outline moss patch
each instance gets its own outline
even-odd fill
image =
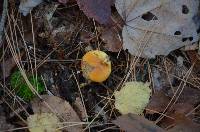
[[[11,86],[15,91],[17,95],[26,101],[29,101],[35,97],[35,95],[30,89],[26,83],[23,77],[20,72],[21,71],[16,71],[11,75],[11,78],[10,82]],[[30,82],[39,94],[43,92],[45,89],[44,85],[40,77],[37,77],[37,81],[35,77],[31,75],[32,76],[28,76],[28,78]]]
[[[151,92],[151,89],[150,89],[148,84],[147,83],[132,81],[134,82],[126,82],[124,87],[119,91],[116,91],[115,94],[115,106],[119,111],[120,113],[125,114],[131,113],[138,114],[138,115],[142,114],[147,104],[148,104]]]

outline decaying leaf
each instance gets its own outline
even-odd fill
[[[127,115],[123,115],[119,117],[115,120],[112,122],[127,132],[134,132],[132,131],[137,132],[163,132],[165,131],[161,128],[157,126],[150,121],[141,116],[140,116],[133,114],[125,114]]]
[[[19,8],[19,12],[23,14],[25,16],[30,13],[31,10],[38,5],[44,1],[42,0],[21,0],[20,3]]]
[[[193,105],[186,102],[182,103],[177,103],[173,105],[173,111],[176,113],[182,114],[186,115],[187,114],[193,110],[194,110],[194,106]]]
[[[35,113],[42,113],[40,112],[49,113],[56,113],[56,114],[62,121],[69,122],[80,122],[80,120],[78,116],[69,103],[62,99],[58,97],[54,96],[42,95],[43,101],[39,100],[41,99],[36,99],[31,102],[34,114]],[[79,126],[75,125],[77,126],[68,127],[65,129],[69,132],[78,132],[82,131],[82,130],[81,126]]]
[[[166,96],[163,92],[157,92],[153,94],[146,108],[147,108],[147,111],[146,112],[150,114],[152,114],[158,112],[163,112],[167,106],[170,100],[170,97]]]
[[[123,38],[123,44],[124,49],[128,49],[132,55],[150,58],[154,58],[156,54],[157,55],[167,55],[172,51],[181,47],[192,43],[198,41],[199,37],[198,33],[198,29],[200,24],[199,19],[200,21],[199,12],[198,14],[199,0],[164,0],[166,1],[160,0],[116,0],[115,4],[117,9],[119,13],[125,21],[126,25],[123,28],[122,34]]]
[[[51,113],[37,113],[33,115],[30,115],[27,119],[29,130],[31,132],[60,132],[62,131],[57,129],[63,125],[60,125],[60,122],[58,118],[55,114]]]
[[[101,24],[106,24],[110,23],[111,19],[110,16],[111,18],[111,7],[113,0],[94,0],[96,1],[92,0],[76,0],[79,6],[79,7],[86,15],[87,16],[91,18],[93,18]]]
[[[151,89],[149,88],[149,84],[141,82],[136,82],[137,81],[133,82],[129,82],[125,83],[125,85],[120,91],[116,91],[114,97],[115,95],[115,107],[123,114],[133,113],[136,114],[142,114],[146,106],[149,101],[150,96],[151,92]]]
[[[200,99],[200,90],[198,89],[193,88],[186,86],[182,89],[179,88],[178,90],[178,87],[174,87],[174,91],[177,91],[177,93],[181,93],[177,101],[179,103],[186,103],[194,105],[197,105],[199,103]],[[172,97],[174,96],[174,92],[173,94],[172,90],[169,91],[169,96]]]
[[[105,28],[107,29],[104,29],[102,33],[101,38],[106,44],[105,43],[105,48],[109,51],[116,52],[120,51],[122,48],[122,43],[116,31],[113,30],[115,29],[111,29]]]
[[[168,131],[169,132],[199,132],[200,129],[200,125],[196,123],[195,123],[191,120],[186,117],[184,117],[186,116],[182,114],[178,114],[176,115],[175,126],[173,128]]]

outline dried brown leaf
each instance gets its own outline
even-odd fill
[[[161,128],[157,126],[150,121],[141,116],[140,116],[133,114],[127,114],[119,117],[115,120],[112,122],[127,132],[134,132],[132,131],[137,132],[161,132],[165,131]]]
[[[115,52],[119,52],[122,48],[122,42],[119,37],[118,33],[115,31],[113,30],[115,29],[111,29],[105,28],[107,29],[104,29],[102,33],[101,38],[106,44],[105,43],[105,48],[109,51]]]
[[[113,2],[113,0],[94,0],[96,1],[92,0],[76,0],[78,4],[80,9],[85,13],[87,17],[93,18],[101,24],[109,24],[111,20],[111,6]]]
[[[170,128],[169,132],[199,132],[200,128],[200,125],[196,123],[192,122],[192,120],[191,120],[186,117],[184,116],[186,115],[178,114],[176,116],[175,126],[171,129]]]
[[[173,106],[172,110],[169,111],[165,114],[169,116],[168,117],[164,117],[159,123],[159,127],[160,126],[163,128],[168,128],[169,126],[173,126],[183,120],[183,116],[184,116],[189,112],[195,108],[190,104],[186,103],[178,103],[174,105]],[[190,118],[192,119],[194,116],[193,115],[191,116],[186,117],[189,119]]]
[[[80,122],[80,120],[78,116],[74,110],[69,103],[62,99],[58,97],[54,96],[42,95],[42,97],[43,101],[42,101],[39,99],[38,98],[34,100],[31,102],[34,114],[35,113],[41,113],[39,112],[48,113],[52,113],[50,112],[56,113],[58,117],[62,119],[63,121],[68,122]],[[68,127],[65,129],[69,132],[81,132],[82,130],[83,129],[79,126],[75,126],[71,127]]]
[[[163,112],[167,106],[170,100],[170,97],[166,96],[163,92],[159,91],[161,92],[157,92],[153,94],[151,98],[149,104],[148,102],[147,108],[146,106],[147,112],[148,114],[152,114],[158,112]]]
[[[200,100],[200,90],[198,89],[193,88],[185,86],[183,90],[181,89],[177,89],[179,87],[174,87],[174,91],[177,91],[178,90],[178,93],[182,92],[181,93],[177,101],[179,103],[186,103],[194,105],[198,104]],[[174,93],[171,91],[169,91],[169,96],[172,97],[174,96]]]
[[[188,113],[194,109],[194,106],[193,105],[186,102],[184,103],[178,103],[173,106],[174,112],[177,113],[186,115]]]

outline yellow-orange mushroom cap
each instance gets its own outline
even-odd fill
[[[89,80],[96,82],[102,82],[106,80],[109,76],[111,72],[111,61],[110,61],[108,56],[105,52],[97,50],[93,50],[86,53],[83,57],[81,63],[81,67],[83,74],[84,77]]]

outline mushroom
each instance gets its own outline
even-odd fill
[[[110,62],[109,57],[105,52],[98,50],[94,50],[87,52],[83,57],[81,63],[81,67],[83,74],[84,77],[89,80],[95,82],[102,82],[106,80],[109,76],[111,72],[111,60]]]

